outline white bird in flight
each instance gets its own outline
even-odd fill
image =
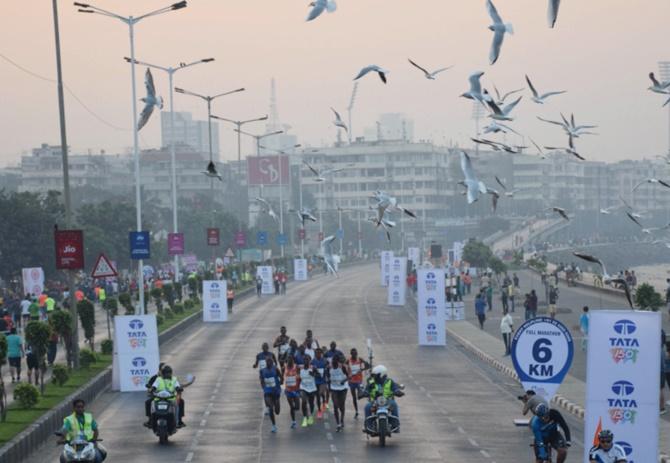
[[[317,169],[311,165],[306,161],[303,160],[303,162],[310,170],[315,176],[314,180],[317,182],[323,182],[326,180],[326,176],[345,170],[345,167],[341,168],[329,168]]]
[[[335,115],[336,119],[333,123],[336,127],[341,128],[347,132],[348,132],[348,129],[346,125],[342,120],[340,115],[335,109],[331,107],[331,109]]]
[[[548,10],[547,14],[549,27],[553,28],[556,22],[558,14],[560,3],[561,0],[549,0],[548,5]]]
[[[594,256],[587,254],[579,252],[572,252],[575,256],[586,261],[598,264],[601,268],[603,273],[602,278],[604,284],[609,285],[614,283],[620,285],[624,288],[625,294],[631,308],[633,308],[633,304],[629,288],[627,283],[625,279],[621,278],[614,278],[609,275],[603,262],[598,258]]]
[[[510,91],[501,95],[501,94],[495,85],[493,85],[494,90],[496,94],[496,101],[495,101],[498,106],[502,106],[507,98],[512,95],[521,91],[523,91],[523,88]]]
[[[582,155],[577,152],[574,144],[573,135],[568,135],[569,143],[569,147],[557,147],[545,146],[544,148],[548,150],[558,150],[563,151],[574,156],[580,160],[584,161],[586,159]]]
[[[513,34],[513,28],[511,23],[504,23],[491,0],[487,0],[487,7],[489,15],[494,22],[488,28],[495,33],[494,35],[489,55],[489,63],[492,65],[498,60],[505,33]]]
[[[544,93],[540,95],[535,88],[532,83],[528,76],[529,75],[525,75],[526,80],[531,91],[534,96],[530,99],[534,102],[538,104],[544,104],[544,100],[551,96],[566,93],[566,91],[553,91]]]
[[[416,214],[412,211],[400,205],[397,199],[384,191],[378,190],[372,194],[371,198],[377,201],[376,209],[377,208],[378,215],[377,220],[380,225],[386,212],[400,211],[413,218],[416,219]]]
[[[513,121],[514,119],[510,114],[511,112],[520,101],[524,97],[520,96],[517,99],[501,108],[495,102],[491,100],[486,102],[490,109],[489,117],[497,121]]]
[[[571,114],[570,121],[560,112],[562,122],[549,120],[538,116],[537,118],[542,121],[562,127],[565,133],[571,137],[578,138],[582,135],[589,134],[596,134],[585,130],[598,127],[594,125],[576,125],[575,121],[574,114]]]
[[[361,69],[358,74],[353,80],[357,80],[361,78],[367,74],[371,72],[376,72],[379,76],[383,83],[386,84],[387,82],[386,74],[390,72],[384,69],[377,65],[370,65]]]
[[[650,72],[649,77],[653,84],[647,89],[653,92],[661,94],[666,94],[664,95],[670,94],[670,81],[665,81],[661,82],[656,79],[654,72]]]
[[[222,178],[221,176],[217,171],[215,163],[212,161],[210,161],[207,166],[205,171],[201,172],[211,178],[218,178],[220,182],[221,180],[222,182]]]
[[[510,127],[504,124],[497,122],[494,120],[488,125],[483,128],[483,134],[492,133],[500,133],[498,132],[506,133],[511,132],[520,135],[519,133]]]
[[[279,222],[279,218],[275,211],[272,208],[272,207],[268,201],[260,197],[256,197],[255,200],[263,206],[263,211],[269,215],[275,222]]]
[[[408,58],[408,61],[415,67],[422,71],[427,79],[431,80],[435,80],[435,76],[440,73],[449,69],[453,67],[454,66],[450,66],[438,69],[432,72],[428,72],[427,70]]]
[[[163,101],[162,97],[158,97],[157,98],[152,73],[148,67],[145,74],[145,84],[147,95],[139,100],[145,103],[145,105],[141,113],[137,131],[141,130],[147,123],[154,110],[154,107],[163,108]]]
[[[545,155],[543,150],[540,147],[533,139],[529,137],[529,138],[531,142],[535,147],[536,148],[541,159],[546,159],[546,155]]]
[[[325,11],[331,13],[336,11],[337,6],[335,0],[317,0],[310,3],[309,4],[312,8],[309,13],[306,21],[311,21],[315,19],[319,16]]]
[[[497,183],[502,187],[504,191],[504,195],[507,197],[513,197],[515,193],[520,191],[522,190],[518,189],[508,190],[506,186],[500,179],[498,176],[494,176]]]
[[[667,188],[670,188],[670,183],[666,182],[666,181],[654,178],[648,178],[644,180],[635,185],[631,191],[635,191],[641,186],[645,184],[658,184],[663,186]]]
[[[570,221],[570,219],[565,209],[559,207],[553,206],[547,209],[557,213],[564,219],[568,221]]]
[[[468,204],[472,204],[479,199],[480,194],[487,194],[487,187],[483,182],[479,180],[476,173],[473,168],[471,160],[469,156],[465,151],[460,151],[460,159],[461,169],[465,178],[462,184],[467,188],[467,200]]]
[[[313,222],[317,222],[317,221],[316,217],[312,214],[310,209],[304,207],[298,210],[290,209],[289,212],[295,212],[298,217],[302,225],[302,228],[304,228],[306,219],[307,220],[309,220]]]
[[[480,78],[484,75],[484,71],[476,71],[468,77],[470,89],[459,96],[469,99],[479,101],[483,103],[486,101],[493,99],[486,93],[482,93],[482,89],[480,81]]]

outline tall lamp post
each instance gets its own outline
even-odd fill
[[[185,8],[188,2],[184,0],[166,7],[156,10],[150,12],[137,17],[130,16],[126,17],[94,6],[90,4],[75,2],[74,5],[80,8],[77,10],[82,13],[97,14],[113,18],[119,20],[128,26],[129,30],[131,70],[132,104],[133,130],[133,142],[136,200],[136,226],[138,232],[142,231],[141,206],[140,172],[137,109],[135,66],[134,28],[137,23],[146,18]],[[143,261],[141,258],[138,262],[138,275],[137,275],[139,298],[139,303],[138,314],[144,314],[144,292]]]
[[[663,61],[658,63],[659,65],[660,76],[661,80],[665,82],[670,81],[670,61]],[[669,140],[668,155],[670,155],[670,127],[669,130]],[[670,118],[670,105],[668,105],[669,115]]]
[[[178,71],[198,64],[212,62],[215,58],[207,58],[188,63],[181,63],[176,67],[164,67],[124,57],[127,62],[145,66],[163,71],[167,73],[169,77],[170,122],[171,140],[170,144],[171,166],[172,190],[173,222],[173,232],[178,233],[178,227],[177,186],[176,167],[175,138],[174,103],[174,98],[173,75]],[[174,262],[175,272],[174,274],[175,282],[179,281],[179,264],[178,255],[174,255]]]
[[[259,135],[252,134],[244,131],[240,129],[235,129],[235,132],[238,132],[238,134],[243,134],[248,136],[254,139],[256,144],[256,152],[257,156],[260,155],[260,147],[261,149],[260,140],[268,137],[284,133],[283,129]]]

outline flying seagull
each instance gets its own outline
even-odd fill
[[[663,180],[661,180],[654,178],[648,178],[644,180],[635,185],[631,191],[635,191],[642,185],[647,183],[650,184],[659,184],[667,188],[670,188],[670,183],[667,182]]]
[[[521,153],[521,150],[527,148],[526,146],[518,146],[520,145],[511,146],[501,142],[495,142],[487,139],[483,139],[471,138],[472,141],[479,144],[484,144],[489,146],[495,151],[504,151],[513,154],[517,154]]]
[[[345,170],[345,168],[329,168],[317,169],[311,165],[306,161],[303,160],[303,162],[310,170],[315,176],[315,182],[324,182],[326,176]]]
[[[484,183],[479,180],[474,170],[469,155],[464,151],[460,151],[460,159],[461,169],[465,178],[465,179],[462,183],[467,189],[467,200],[468,204],[472,204],[479,199],[480,194],[487,194],[487,189]]]
[[[454,66],[450,66],[438,69],[432,72],[429,72],[424,68],[420,66],[410,59],[408,57],[408,61],[415,67],[421,70],[424,74],[427,79],[431,80],[435,80],[435,76],[440,73],[449,69]]]
[[[145,74],[145,84],[147,95],[139,100],[145,103],[145,105],[141,113],[137,130],[140,131],[148,122],[153,112],[154,107],[163,108],[163,101],[162,97],[156,97],[156,93],[152,73],[148,67]]]
[[[488,117],[498,121],[512,121],[515,119],[509,115],[511,112],[520,101],[524,97],[520,96],[517,99],[501,108],[495,102],[491,100],[486,102],[490,109],[490,113]]]
[[[341,128],[345,130],[345,132],[348,132],[348,129],[346,125],[342,120],[340,115],[335,109],[331,107],[331,109],[335,115],[336,119],[333,123],[336,127]]]
[[[276,213],[272,208],[272,207],[268,201],[260,197],[256,197],[255,200],[256,201],[262,205],[263,211],[269,215],[275,222],[276,222],[280,221]]]
[[[668,224],[662,227],[656,227],[644,228],[640,221],[634,216],[629,212],[626,212],[627,216],[636,224],[641,228],[642,233],[650,235],[654,232],[659,231],[665,230],[669,228],[670,228],[670,224]]]
[[[533,139],[529,137],[529,138],[531,142],[535,147],[538,151],[538,155],[539,155],[541,159],[546,159],[544,152]]]
[[[562,122],[545,119],[538,116],[539,120],[556,125],[561,126],[566,134],[575,138],[579,138],[580,135],[591,134],[595,134],[592,132],[584,132],[584,130],[598,127],[594,125],[581,125],[577,126],[575,123],[574,114],[572,114],[569,122],[561,112]]]
[[[329,235],[322,240],[320,244],[321,252],[325,264],[328,270],[338,277],[337,272],[334,267],[334,261],[332,249],[332,243],[335,239],[335,235]]]
[[[377,221],[381,224],[385,212],[400,211],[411,217],[416,219],[416,214],[412,211],[401,206],[396,198],[381,190],[377,190],[372,194],[371,198],[377,200],[377,206],[378,216]]]
[[[619,198],[622,203],[630,212],[630,217],[638,219],[642,217],[642,215],[641,214],[634,212],[634,210],[632,206],[620,195],[619,194]]]
[[[494,22],[488,28],[495,33],[494,34],[489,56],[489,61],[492,66],[498,59],[502,45],[505,33],[513,34],[513,28],[511,23],[503,23],[503,21],[496,9],[491,0],[487,0],[487,7],[489,15]]]
[[[568,221],[570,220],[570,219],[565,210],[565,209],[558,207],[554,206],[547,209],[553,211],[557,213],[563,218]]]
[[[459,96],[469,99],[479,101],[483,103],[487,100],[491,99],[490,95],[482,93],[480,79],[485,73],[481,71],[478,71],[471,74],[468,79],[469,81],[469,90]]]
[[[523,91],[523,88],[510,91],[506,93],[501,95],[501,94],[495,85],[493,85],[494,90],[496,94],[496,103],[498,106],[502,106],[507,98],[512,95],[521,91]]]
[[[496,122],[494,119],[489,125],[483,127],[483,134],[492,133],[500,133],[498,132],[506,133],[511,132],[520,135],[519,133],[510,127],[504,124]]]
[[[553,91],[544,93],[540,95],[535,88],[532,83],[528,76],[529,75],[525,75],[526,80],[531,91],[534,96],[530,99],[534,102],[538,104],[544,104],[544,100],[549,97],[555,95],[566,93],[566,91]]]
[[[565,151],[565,152],[574,156],[580,160],[584,161],[585,159],[584,157],[577,152],[574,144],[573,137],[574,136],[569,135],[569,146],[567,147],[555,147],[545,146],[545,149],[552,150],[556,150]]]
[[[664,95],[670,94],[670,81],[666,81],[660,82],[655,78],[654,72],[650,72],[649,77],[653,84],[647,89],[655,93],[666,94]]]
[[[573,255],[581,259],[597,264],[601,267],[603,275],[602,276],[603,283],[608,285],[613,284],[618,284],[622,286],[624,290],[626,297],[631,308],[633,308],[633,304],[631,296],[629,287],[625,280],[625,279],[616,277],[616,278],[611,277],[607,272],[606,268],[603,262],[598,258],[594,256],[587,254],[579,252],[573,252]]]
[[[367,219],[378,227],[381,225],[384,229],[389,243],[391,240],[390,228],[396,227],[396,222],[393,221],[382,216],[381,220],[377,219],[379,218],[374,216]]]
[[[505,193],[504,193],[506,197],[513,197],[516,192],[520,191],[519,189],[509,190],[507,188],[503,182],[502,182],[498,176],[494,176],[497,183],[501,186]]]
[[[222,178],[221,176],[217,171],[215,163],[212,161],[210,161],[207,166],[205,171],[201,172],[211,178],[218,178],[220,182],[221,180],[222,182]]]
[[[312,2],[308,6],[312,7],[307,17],[306,21],[311,21],[315,19],[319,16],[325,11],[331,13],[335,11],[337,7],[335,0],[317,0]]]
[[[309,209],[302,207],[304,208],[302,208],[298,210],[290,209],[289,212],[293,212],[296,213],[302,225],[302,228],[304,228],[306,219],[307,220],[309,220],[313,222],[317,222],[317,220],[314,216]]]
[[[549,0],[548,5],[548,12],[547,12],[549,27],[553,28],[556,22],[559,8],[560,4],[560,0]]]
[[[357,80],[361,78],[367,74],[371,72],[376,72],[379,76],[383,83],[386,84],[387,80],[386,75],[389,71],[382,68],[376,65],[370,65],[361,69],[357,76],[352,80]]]

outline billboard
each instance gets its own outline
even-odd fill
[[[307,260],[298,258],[300,259],[294,259],[294,281],[305,281],[308,279]]]
[[[393,257],[393,251],[381,251],[381,285],[384,287],[388,286],[388,283],[390,275],[390,271],[391,261]]]
[[[207,228],[207,245],[210,246],[219,246],[220,242],[220,229],[218,228]]]
[[[285,185],[289,184],[290,175],[289,168],[289,158],[285,155],[271,155],[267,156],[255,156],[247,158],[248,176],[248,185]]]
[[[270,266],[257,266],[257,276],[261,277],[263,281],[261,294],[274,294],[273,276],[272,267]]]
[[[31,268],[22,268],[23,294],[30,294],[37,296],[41,294],[44,289],[44,280],[45,278],[43,269],[40,267],[35,267]]]
[[[172,256],[177,255],[184,255],[184,233],[168,233],[168,254]]]
[[[146,392],[145,385],[151,376],[157,372],[159,363],[159,353],[156,317],[152,315],[140,315],[118,316],[114,317],[114,351],[112,389],[124,392]]]
[[[226,322],[228,313],[227,308],[226,292],[227,292],[227,281],[209,280],[204,280],[202,289],[203,293],[203,322]]]
[[[407,265],[407,259],[404,257],[393,257],[391,261],[387,300],[387,304],[393,306],[404,306],[406,301],[406,291],[407,287],[406,283]]]
[[[59,270],[79,270],[84,268],[84,255],[83,230],[56,230],[54,233],[56,256],[56,268]]]
[[[445,311],[445,277],[443,269],[418,269],[417,274],[418,297],[417,302],[417,320],[419,345],[446,346]]]

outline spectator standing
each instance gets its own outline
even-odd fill
[[[284,296],[286,294],[287,280],[287,276],[286,272],[281,272],[280,276],[281,292]]]
[[[519,279],[516,273],[513,273],[513,283],[515,288],[519,288]]]
[[[261,297],[263,282],[263,280],[259,274],[256,279],[256,285],[257,297]]]
[[[530,318],[534,318],[537,317],[538,304],[538,300],[537,295],[534,289],[530,292],[529,299],[529,306]]]
[[[6,337],[7,345],[7,355],[12,381],[12,383],[16,382],[20,382],[21,368],[21,359],[24,354],[23,341],[21,337],[16,334],[16,328],[14,328],[10,331],[10,335]]]
[[[501,301],[502,305],[503,313],[507,312],[509,310],[508,301],[508,287],[510,286],[503,286],[501,289]]]
[[[275,273],[274,277],[274,281],[275,295],[279,295],[280,293],[280,285],[279,274],[277,273]]]
[[[582,351],[586,352],[587,348],[587,344],[589,328],[590,315],[588,306],[583,306],[583,312],[580,318],[580,330],[582,334],[582,338],[581,345]]]
[[[59,337],[58,335],[53,329],[48,343],[47,356],[48,365],[53,366],[57,353]]]
[[[29,309],[31,305],[30,295],[26,294],[24,298],[20,303],[21,311],[21,324],[25,327],[30,320],[30,314]]]
[[[232,313],[234,300],[234,291],[231,286],[228,286],[227,292],[226,295],[227,301],[228,313]]]
[[[465,274],[463,278],[464,283],[465,287],[465,293],[469,295],[471,293],[472,277],[469,273],[469,269]]]
[[[510,356],[511,340],[511,336],[513,332],[513,318],[507,310],[504,310],[504,314],[500,324],[500,328],[505,347],[505,351],[504,356]]]
[[[480,327],[483,331],[484,322],[486,318],[486,303],[483,291],[482,291],[476,295],[475,302],[475,310],[479,323]]]
[[[486,289],[486,300],[488,307],[488,311],[492,311],[493,293],[493,289],[492,282],[491,282]]]
[[[551,286],[549,291],[548,310],[550,316],[553,320],[555,318],[557,310],[558,290],[555,286]]]

